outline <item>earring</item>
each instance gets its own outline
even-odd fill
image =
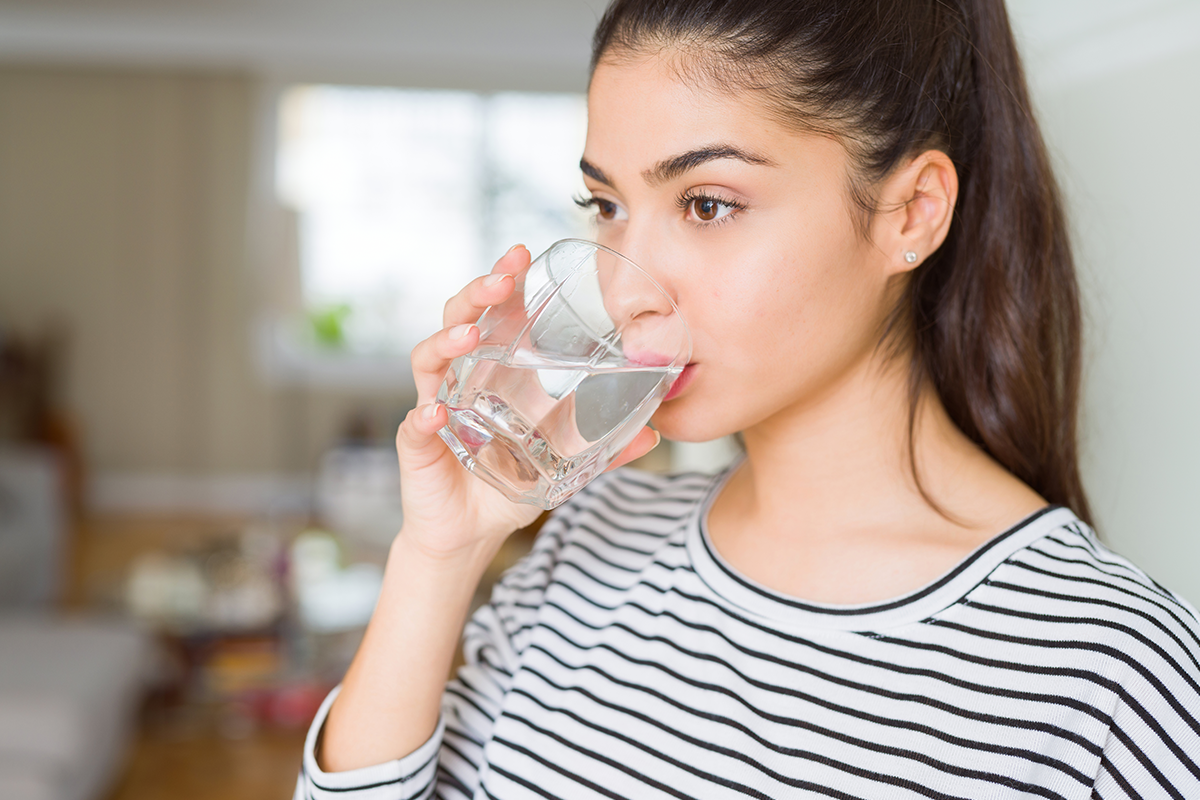
[[[912,264],[917,262],[918,256],[916,252],[910,250],[904,253],[904,259],[907,263]]]

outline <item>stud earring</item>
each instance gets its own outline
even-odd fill
[[[917,262],[918,256],[916,252],[910,250],[904,253],[904,259],[907,263],[912,264]]]

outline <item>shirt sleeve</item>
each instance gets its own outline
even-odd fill
[[[1193,608],[1174,597],[1173,614],[1159,616],[1154,637],[1144,636],[1125,642],[1128,669],[1114,685],[1117,698],[1092,795],[1107,800],[1131,798],[1200,798],[1200,628]]]
[[[307,735],[301,769],[294,795],[294,800],[325,800],[333,798],[348,800],[405,800],[430,797],[434,787],[438,750],[443,736],[444,722],[440,719],[434,734],[414,752],[400,759],[359,769],[337,772],[326,772],[317,765],[316,752],[329,709],[340,691],[339,685],[326,698],[315,717]]]
[[[394,761],[343,772],[323,772],[317,764],[315,754],[328,710],[341,687],[334,689],[323,703],[309,730],[294,800],[409,800],[436,797],[448,800],[467,800],[473,797],[486,770],[485,749],[535,622],[561,541],[565,515],[559,513],[545,524],[531,552],[496,583],[489,602],[474,612],[464,631],[464,665],[446,686],[438,725],[433,735],[413,753]]]

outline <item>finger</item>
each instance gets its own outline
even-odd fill
[[[398,429],[396,439],[397,452],[402,469],[421,469],[444,457],[447,452],[446,446],[436,434],[448,421],[447,413],[441,404],[432,403],[417,406],[408,413]]]
[[[604,471],[613,470],[647,454],[660,443],[661,437],[659,433],[648,427],[643,427],[631,442]]]
[[[477,321],[483,312],[489,307],[499,305],[509,298],[515,289],[516,283],[514,276],[507,273],[492,273],[472,281],[445,303],[443,313],[443,325],[448,328],[460,324]]]
[[[527,268],[531,261],[530,251],[522,244],[515,244],[495,263],[491,271],[493,274],[500,273],[515,275]]]
[[[476,321],[487,307],[500,304],[510,296],[516,285],[515,277],[528,268],[530,261],[529,251],[522,245],[516,245],[497,261],[489,275],[475,279],[447,302],[444,308],[443,323],[445,327]]]
[[[440,385],[452,360],[468,353],[478,344],[480,334],[478,327],[471,323],[464,323],[441,331],[424,340],[413,349],[410,358],[414,379],[418,393],[418,404],[430,402]]]

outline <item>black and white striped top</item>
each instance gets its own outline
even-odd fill
[[[505,576],[464,633],[468,663],[447,687],[440,726],[425,746],[400,760],[349,772],[325,773],[317,767],[312,750],[332,694],[311,729],[296,798],[563,798],[569,800],[691,798],[939,798],[1200,798],[1200,626],[1194,609],[1108,549],[1066,508],[1047,508],[991,540],[940,580],[895,601],[861,606],[816,606],[770,591],[731,571],[710,545],[701,522],[719,480],[700,475],[658,476],[624,470],[602,477],[558,511],[544,527],[530,555]]]

